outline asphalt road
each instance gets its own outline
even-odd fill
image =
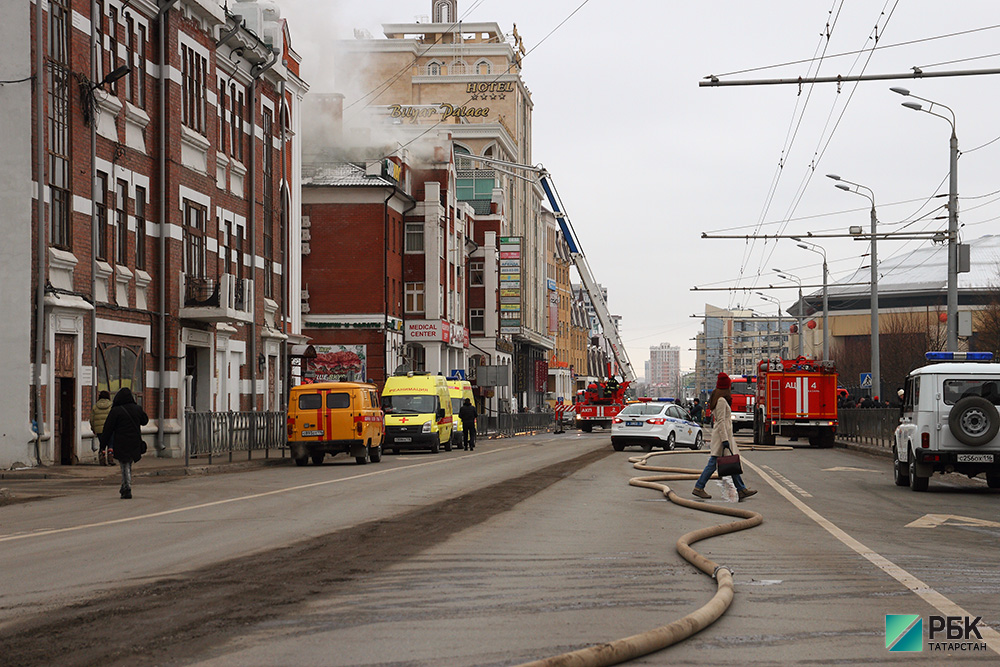
[[[637,473],[628,461],[639,449],[612,452],[607,435],[571,433],[483,442],[477,451],[383,457],[383,463],[361,467],[341,457],[320,467],[282,467],[137,486],[132,503],[111,499],[106,488],[83,488],[72,496],[0,508],[0,651],[4,664],[393,665],[510,665],[661,627],[703,605],[716,585],[676,555],[675,540],[684,532],[727,520],[670,504],[654,491],[627,485]],[[1000,571],[996,566],[998,495],[976,479],[934,477],[927,494],[893,486],[890,460],[844,450],[796,448],[792,452],[744,451],[746,481],[761,492],[740,505],[765,515],[760,527],[696,544],[709,558],[735,569],[736,597],[728,613],[696,637],[633,664],[860,664],[906,662],[997,664],[1000,640],[983,627],[1000,628]],[[885,614],[958,614],[980,616],[987,651],[892,653],[885,648]],[[704,452],[654,457],[652,461],[701,468]],[[713,504],[725,503],[719,483],[712,481]],[[688,498],[693,482],[669,483]]]

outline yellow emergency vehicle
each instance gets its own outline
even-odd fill
[[[454,425],[452,438],[452,442],[455,447],[461,447],[463,442],[463,425],[461,419],[458,417],[460,409],[465,399],[469,399],[473,406],[475,404],[475,400],[470,382],[459,377],[451,377],[447,380],[454,418]]]
[[[376,387],[370,384],[347,382],[329,382],[299,385],[290,389],[287,423],[287,440],[292,457],[299,466],[306,465],[310,457],[314,465],[321,465],[326,454],[346,453],[355,457],[358,464],[380,461],[383,449],[384,419]]]
[[[383,389],[382,400],[386,426],[385,447],[396,453],[404,449],[428,449],[435,454],[443,447],[447,452],[452,450],[453,411],[447,382],[443,376],[414,372],[410,372],[405,375],[392,376],[387,379]]]

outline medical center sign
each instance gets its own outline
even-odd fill
[[[521,300],[522,237],[500,237],[500,273],[499,277],[500,297],[500,335],[515,335],[521,333]]]

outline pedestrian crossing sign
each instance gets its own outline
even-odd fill
[[[861,387],[863,388],[872,388],[873,384],[872,373],[860,373]]]

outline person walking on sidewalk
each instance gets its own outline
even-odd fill
[[[147,424],[149,420],[147,414],[136,402],[130,389],[126,387],[119,390],[116,394],[101,435],[101,446],[105,448],[114,437],[113,454],[120,464],[122,477],[120,493],[122,499],[131,499],[131,477],[132,463],[141,459],[143,443],[141,435],[141,426]]]
[[[711,411],[714,423],[711,437],[710,456],[706,465],[692,492],[694,496],[705,499],[710,499],[711,495],[704,490],[709,479],[716,470],[718,457],[724,456],[724,449],[730,449],[732,454],[739,453],[733,435],[731,411],[731,380],[727,374],[719,373],[717,377],[717,384],[709,399],[709,407]],[[740,475],[734,475],[732,479],[737,489],[740,501],[757,493],[757,491],[746,487]]]
[[[461,419],[463,428],[463,450],[474,450],[475,446],[476,432],[476,421],[478,414],[475,407],[467,397],[459,410],[459,418]]]
[[[89,421],[93,432],[95,436],[100,442],[99,446],[98,465],[109,465],[114,462],[107,459],[107,447],[103,440],[100,439],[107,417],[112,407],[110,392],[106,390],[101,390],[98,395],[98,399],[93,405]]]

